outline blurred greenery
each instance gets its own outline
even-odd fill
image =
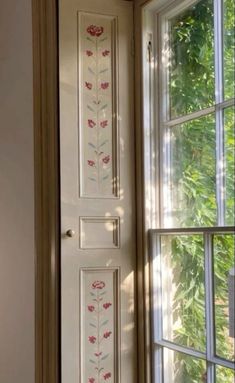
[[[216,145],[215,116],[212,114],[171,128],[171,190],[173,206],[173,219],[176,227],[206,226],[217,226],[216,173],[215,149]],[[213,105],[215,101],[214,48],[214,21],[213,0],[201,0],[171,20],[170,25],[170,34],[171,60],[169,81],[170,103],[170,114],[172,118],[190,113]],[[171,242],[172,250],[172,268],[177,270],[176,292],[174,298],[176,303],[174,309],[175,321],[180,315],[181,321],[181,327],[175,331],[175,342],[201,350],[205,349],[204,273],[204,259],[201,239],[197,237],[178,236],[173,238]],[[217,354],[232,361],[234,355],[233,342],[228,340],[228,318],[226,314],[228,302],[228,271],[234,264],[234,241],[232,237],[224,235],[215,239],[214,244],[215,307],[216,325],[216,340]],[[230,107],[224,111],[225,185],[225,225],[234,225],[234,174],[235,170],[234,149],[234,108]],[[234,0],[224,0],[224,99],[234,98]],[[175,383],[204,383],[206,378],[202,374],[202,361],[176,354],[175,359],[175,368],[180,365],[180,378],[176,378]],[[231,383],[234,378],[234,371],[224,368],[216,368],[216,383]]]

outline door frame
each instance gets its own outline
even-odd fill
[[[59,383],[60,379],[60,197],[59,166],[59,152],[58,83],[58,11],[57,0],[32,0],[33,57],[33,87],[34,109],[34,144],[35,196],[35,316],[35,383]]]

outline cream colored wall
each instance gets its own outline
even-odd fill
[[[31,0],[0,0],[0,383],[34,383],[34,229],[33,148],[32,93],[32,33]]]

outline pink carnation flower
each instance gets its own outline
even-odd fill
[[[100,124],[101,127],[104,128],[108,125],[108,120],[103,120],[105,121],[101,121]]]
[[[101,88],[104,90],[108,88],[109,86],[109,82],[103,82],[105,83],[101,83]]]
[[[90,50],[86,50],[86,55],[89,57],[93,55],[93,52]]]
[[[104,50],[102,53],[102,54],[104,57],[109,55],[110,51],[108,50]]]
[[[106,380],[109,379],[111,377],[111,373],[109,372],[107,374],[106,372],[103,376],[105,381]]]
[[[102,26],[99,26],[91,25],[87,28],[87,32],[92,36],[94,36],[98,37],[103,33],[104,29]]]
[[[95,161],[91,160],[89,160],[87,161],[89,166],[94,167],[95,165]]]
[[[112,304],[109,302],[105,303],[104,302],[103,307],[104,309],[108,309]]]
[[[105,283],[102,281],[95,281],[94,283],[93,281],[92,288],[95,289],[103,289],[105,287]]]
[[[102,160],[104,164],[108,164],[110,161],[110,155],[106,155],[108,156],[105,156]]]
[[[85,85],[87,89],[91,90],[92,88],[92,84],[88,82],[85,82]]]
[[[94,344],[96,341],[96,337],[94,336],[89,336],[88,339],[90,343]]]
[[[105,339],[109,338],[112,333],[111,331],[106,331],[108,332],[105,332],[103,336]]]
[[[92,119],[88,119],[88,125],[91,129],[92,128],[95,126],[96,126],[96,124]]]

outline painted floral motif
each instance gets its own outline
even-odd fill
[[[108,123],[108,120],[105,120],[100,122],[100,126],[103,128],[107,127]]]
[[[91,160],[89,160],[87,161],[89,166],[94,167],[95,165],[95,161]]]
[[[108,328],[109,321],[105,315],[107,310],[112,306],[112,302],[104,302],[106,292],[105,287],[105,282],[101,281],[94,281],[91,285],[91,289],[90,294],[92,303],[87,306],[88,311],[90,314],[90,326],[92,330],[92,334],[88,336],[88,342],[94,346],[93,352],[89,360],[92,366],[94,366],[94,374],[88,378],[88,383],[100,383],[111,380],[112,375],[110,371],[106,371],[104,365],[104,361],[109,358],[109,353],[105,352],[106,344],[112,336],[112,332]]]
[[[106,49],[102,52],[102,56],[105,57],[109,55],[110,53],[110,51]]]
[[[96,124],[92,119],[88,119],[88,125],[91,129],[92,128],[96,126]]]
[[[85,85],[88,90],[91,90],[92,88],[92,84],[88,82],[85,82]]]
[[[101,83],[101,89],[105,90],[106,89],[109,87],[109,82],[103,82],[105,83]]]
[[[91,150],[87,161],[87,165],[90,170],[88,178],[91,182],[96,183],[99,191],[100,191],[101,185],[109,179],[111,174],[111,154],[107,152],[107,148],[110,144],[110,140],[105,132],[105,128],[111,127],[111,122],[107,117],[107,111],[113,101],[109,93],[111,86],[109,79],[111,69],[109,61],[106,60],[110,55],[110,50],[105,47],[106,42],[108,39],[103,26],[95,25],[92,24],[86,27],[88,46],[85,52],[88,62],[87,72],[89,79],[85,78],[84,87],[88,95],[87,109],[89,110],[89,117],[87,123],[87,127],[93,129],[94,135],[93,133],[89,140],[88,145]]]
[[[86,50],[86,53],[88,57],[92,56],[93,54],[94,53],[90,50]]]
[[[98,37],[102,35],[104,30],[105,29],[101,26],[90,25],[87,29],[87,31],[91,36],[95,36]]]

